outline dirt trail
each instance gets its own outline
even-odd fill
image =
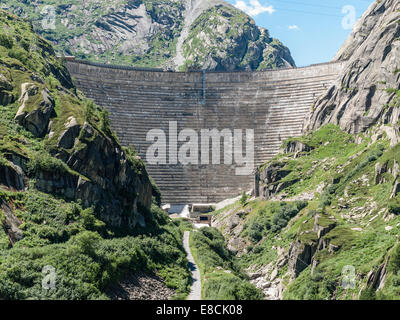
[[[184,234],[183,241],[184,248],[187,253],[187,258],[189,262],[189,266],[192,272],[192,284],[191,291],[187,299],[188,300],[201,300],[201,278],[199,269],[195,262],[189,246],[189,238],[190,232],[186,231]]]

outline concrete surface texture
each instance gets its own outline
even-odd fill
[[[198,133],[200,145],[201,129],[229,129],[233,134],[235,129],[241,129],[245,138],[246,129],[254,129],[254,167],[263,164],[277,153],[283,141],[288,137],[301,135],[304,120],[310,112],[316,99],[324,93],[335,80],[343,66],[342,62],[329,63],[300,68],[253,72],[167,72],[85,63],[78,61],[67,61],[67,66],[77,85],[87,96],[110,111],[111,123],[122,144],[127,146],[132,145],[147,164],[147,169],[161,190],[163,197],[163,203],[179,204],[198,203],[214,203],[237,196],[253,187],[253,173],[243,176],[236,175],[236,155],[234,151],[232,164],[224,164],[224,144],[221,138],[221,164],[197,164],[184,165],[180,163],[170,164],[169,150],[167,146],[167,164],[149,164],[146,158],[147,150],[155,141],[146,141],[147,133],[153,129],[160,129],[165,133],[168,144],[170,122],[177,122],[177,133],[185,129],[192,129]],[[178,144],[178,149],[187,141],[181,141]],[[246,145],[243,141],[243,156],[246,151]],[[209,157],[211,162],[211,151]]]

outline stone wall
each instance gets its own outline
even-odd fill
[[[339,62],[316,65],[304,68],[286,69],[257,72],[169,72],[99,65],[77,61],[66,61],[67,66],[77,85],[88,97],[94,99],[96,103],[110,110],[112,126],[123,145],[133,145],[145,162],[148,147],[153,143],[146,141],[146,135],[150,129],[163,129],[168,139],[169,121],[177,121],[178,132],[185,128],[194,129],[200,134],[200,129],[244,129],[254,129],[255,159],[256,166],[265,162],[277,153],[283,140],[291,136],[301,135],[304,119],[309,113],[316,99],[329,87],[341,70],[343,63]],[[225,165],[221,154],[222,165],[155,165],[147,164],[148,171],[161,190],[164,203],[180,204],[189,203],[213,203],[252,189],[253,175],[239,176],[235,173],[235,165]]]

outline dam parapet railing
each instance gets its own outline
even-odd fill
[[[76,58],[72,56],[59,56],[59,58],[64,59],[69,62],[104,68],[119,70],[135,71],[154,72],[175,73],[179,74],[192,73],[242,73],[265,73],[278,72],[288,70],[292,70],[305,69],[313,67],[323,66],[330,65],[343,64],[347,62],[347,60],[333,61],[319,63],[313,64],[307,66],[295,67],[283,67],[274,69],[252,70],[216,70],[194,69],[190,69],[187,71],[177,71],[168,69],[156,68],[144,67],[140,67],[121,65],[109,64],[90,61],[85,60]]]

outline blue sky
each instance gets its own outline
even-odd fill
[[[253,17],[257,24],[269,30],[272,37],[277,38],[289,47],[297,65],[301,66],[330,61],[334,56],[345,40],[351,31],[352,23],[359,19],[374,0],[256,0],[228,0],[228,2],[245,11]]]

